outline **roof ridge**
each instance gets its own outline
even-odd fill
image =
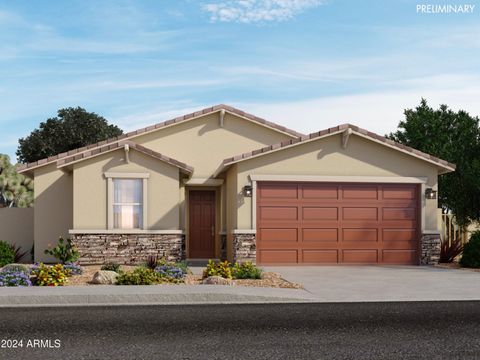
[[[114,137],[91,144],[82,147],[58,154],[32,162],[25,164],[17,165],[17,171],[23,172],[36,167],[45,165],[54,161],[90,150],[99,147],[117,142],[122,140],[131,138],[144,133],[154,131],[163,127],[193,119],[203,115],[211,114],[222,109],[243,117],[258,123],[289,134],[296,137],[300,137],[304,135],[295,131],[251,114],[226,104],[219,104],[209,107],[164,121]]]
[[[300,143],[319,137],[323,137],[327,135],[349,129],[359,134],[398,148],[400,150],[412,153],[412,154],[425,159],[426,160],[434,162],[444,167],[449,167],[455,169],[456,165],[447,161],[413,148],[372,132],[349,123],[345,123],[340,125],[315,132],[299,137],[301,138],[287,140],[282,142],[234,156],[223,160],[222,162],[222,166],[226,166],[244,159],[268,152]]]

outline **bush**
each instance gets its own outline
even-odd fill
[[[169,265],[160,265],[155,268],[155,272],[159,275],[160,278],[172,279],[176,279],[178,280],[183,278],[186,274],[183,269],[180,268],[174,265],[173,266]]]
[[[40,286],[62,286],[66,284],[68,280],[69,271],[65,269],[62,264],[57,264],[53,266],[47,266],[41,263],[38,267],[34,268],[33,273],[36,277],[35,281],[35,285]]]
[[[459,239],[449,241],[449,239],[445,238],[442,243],[441,245],[441,249],[439,262],[444,263],[452,263],[457,256],[461,254],[463,250],[463,246],[461,240]]]
[[[15,261],[15,253],[11,246],[11,245],[4,241],[0,241],[0,267],[2,267],[8,264],[14,263]]]
[[[9,264],[2,268],[0,272],[0,273],[13,272],[22,272],[27,275],[29,276],[31,272],[31,269],[27,266],[23,264],[19,264],[13,263],[14,264]]]
[[[146,267],[139,267],[134,270],[130,272],[122,273],[117,277],[117,285],[151,285],[159,283],[160,279],[157,273],[153,270]]]
[[[6,287],[4,286],[10,287],[21,286],[19,287],[28,286],[32,286],[32,283],[28,274],[26,274],[22,271],[3,271],[3,269],[1,273],[0,271],[0,287]]]
[[[147,260],[145,266],[150,269],[154,270],[156,268],[158,261],[158,257],[154,255],[151,255],[147,257]]]
[[[77,263],[67,263],[65,264],[64,265],[64,269],[69,272],[68,273],[69,276],[74,275],[81,275],[83,272],[83,270],[81,266]]]
[[[209,260],[206,268],[203,272],[203,277],[204,279],[211,276],[219,276],[223,278],[230,279],[232,279],[232,273],[231,264],[227,261],[217,261]]]
[[[22,251],[20,246],[17,247],[16,244],[12,244],[11,247],[14,253],[14,261],[15,263],[19,263],[24,259],[28,252],[28,250],[26,251]]]
[[[116,263],[112,262],[108,262],[103,265],[102,264],[101,270],[109,271],[113,271],[119,273],[120,273],[120,265]]]
[[[73,263],[79,259],[79,253],[76,247],[72,242],[70,238],[64,239],[60,236],[57,246],[51,249],[46,249],[44,252],[45,254],[54,256],[57,259],[63,264],[69,263]]]
[[[238,279],[261,279],[262,271],[261,269],[256,266],[256,265],[249,261],[241,263],[237,263],[233,266],[232,271],[233,278]]]
[[[460,264],[465,267],[480,268],[480,230],[472,234],[468,243],[465,244],[462,257],[460,261]]]

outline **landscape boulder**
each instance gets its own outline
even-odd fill
[[[223,278],[219,276],[212,276],[205,278],[202,282],[202,284],[211,285],[234,285],[233,281],[230,279]]]
[[[95,273],[91,282],[92,284],[96,284],[109,285],[116,284],[117,280],[118,273],[117,273],[113,271],[104,270],[100,270]]]

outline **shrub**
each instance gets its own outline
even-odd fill
[[[178,267],[174,265],[173,266],[167,265],[160,265],[155,268],[155,272],[159,275],[160,278],[182,279],[186,274],[183,269]]]
[[[3,269],[1,273],[0,271],[0,287],[4,287],[5,286],[9,287],[20,286],[20,287],[27,286],[32,286],[32,283],[28,274],[26,274],[22,271],[3,271]]]
[[[81,275],[83,272],[83,270],[81,266],[77,263],[68,263],[64,264],[64,269],[68,271],[68,275],[70,276],[73,275]]]
[[[11,246],[11,245],[4,241],[0,241],[0,267],[2,267],[8,264],[14,263],[15,261],[15,255],[14,251]]]
[[[148,285],[157,284],[159,281],[159,277],[157,273],[153,270],[146,267],[137,267],[136,269],[130,272],[122,273],[117,277],[117,285]]]
[[[27,266],[23,264],[19,264],[13,263],[14,264],[9,264],[2,268],[0,272],[0,273],[13,272],[22,272],[27,275],[29,276],[31,272],[31,269]]]
[[[35,285],[40,286],[61,286],[65,285],[68,281],[69,271],[65,269],[62,264],[57,264],[52,266],[48,266],[41,264],[33,270],[33,274],[36,276]]]
[[[209,260],[206,268],[203,272],[203,278],[206,278],[212,276],[219,276],[228,279],[232,279],[232,273],[231,264],[227,261],[217,261]]]
[[[233,266],[232,271],[233,278],[238,279],[260,279],[262,274],[262,270],[256,266],[256,265],[249,261],[241,263],[237,263]]]
[[[44,252],[45,254],[54,256],[57,259],[63,264],[69,263],[73,263],[79,259],[79,255],[78,251],[76,247],[72,242],[70,238],[64,239],[60,237],[57,245],[53,248],[46,249]]]
[[[25,257],[29,251],[21,251],[21,247],[19,245],[17,248],[16,244],[12,244],[11,247],[14,253],[14,262],[17,263],[21,262]]]
[[[463,250],[463,246],[461,240],[459,239],[449,241],[449,239],[445,238],[441,244],[441,249],[439,262],[444,263],[449,263],[453,262],[456,257],[461,254]]]
[[[154,255],[151,255],[147,257],[147,260],[145,266],[150,269],[153,270],[156,268],[158,260],[158,257]]]
[[[116,263],[112,262],[108,262],[103,265],[102,264],[101,270],[109,271],[113,271],[119,273],[120,273],[120,265]]]
[[[460,261],[460,264],[465,267],[480,268],[480,230],[472,234],[468,243],[465,244],[462,257]]]

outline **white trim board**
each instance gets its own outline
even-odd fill
[[[116,230],[94,229],[70,229],[68,234],[166,234],[164,235],[173,234],[184,234],[184,230],[143,230],[139,229],[125,230]]]
[[[416,183],[420,184],[428,182],[426,177],[405,177],[383,176],[334,176],[312,175],[275,175],[249,174],[251,181],[284,181],[307,182],[328,182],[361,183]]]

